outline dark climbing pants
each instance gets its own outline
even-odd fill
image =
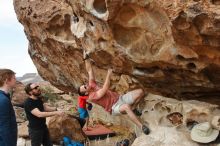
[[[48,128],[46,127],[47,128],[37,129],[37,130],[29,128],[29,134],[31,141],[31,146],[41,146],[41,143],[44,146],[53,146],[53,145],[50,139]]]

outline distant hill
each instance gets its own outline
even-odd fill
[[[18,77],[16,78],[17,80],[18,81],[25,85],[29,83],[39,83],[39,85],[43,88],[48,88],[46,89],[50,88],[51,89],[53,93],[57,93],[60,94],[64,92],[60,90],[51,84],[47,81],[43,80],[37,73],[28,73],[24,74],[22,77]]]
[[[17,80],[23,83],[24,84],[32,83],[39,82],[46,82],[36,73],[27,73],[25,74],[21,77],[17,77]]]

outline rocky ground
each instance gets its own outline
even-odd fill
[[[195,100],[181,101],[152,94],[148,94],[143,101],[139,104],[139,108],[142,109],[142,115],[140,118],[141,121],[146,123],[151,129],[151,134],[146,136],[147,135],[142,134],[140,130],[135,127],[133,123],[128,119],[126,115],[118,116],[112,116],[107,113],[99,106],[95,105],[92,111],[90,112],[91,120],[90,124],[97,123],[103,124],[111,129],[116,132],[117,136],[105,139],[106,140],[99,140],[87,141],[87,145],[94,146],[115,146],[116,142],[126,138],[129,139],[133,146],[177,146],[203,146],[203,145],[192,141],[190,137],[190,122],[195,121],[201,123],[201,122],[210,121],[214,115],[220,115],[220,110],[218,106],[212,104],[196,101]],[[82,132],[79,127],[79,124],[72,120],[68,118],[62,117],[53,117],[47,119],[47,123],[50,123],[48,127],[56,130],[52,132],[52,137],[56,137],[53,139],[58,139],[59,135],[54,135],[54,133],[59,133],[60,129],[69,129],[70,132],[74,131],[74,135],[73,139],[83,139]],[[48,100],[48,104],[53,106],[57,106],[60,110],[64,110],[68,113],[75,115],[77,115],[76,109],[77,105],[76,96],[66,94],[60,95],[56,93],[57,97],[52,94],[48,94],[56,100],[51,100],[49,96]],[[30,146],[30,140],[28,140],[27,122],[25,117],[23,108],[18,107],[14,107],[16,112],[17,117],[19,137],[18,142],[18,146]],[[205,145],[206,146],[216,146],[220,141],[219,137],[215,142]],[[64,120],[66,127],[52,126],[54,125],[58,125]],[[44,84],[40,87],[45,88],[45,87],[49,88],[51,85],[46,85]],[[22,89],[23,84],[19,83],[19,89]],[[51,88],[50,92],[55,91],[59,93],[58,90],[52,90]],[[17,89],[16,92],[20,92]]]

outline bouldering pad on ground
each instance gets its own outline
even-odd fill
[[[84,132],[90,140],[99,139],[104,139],[108,137],[112,137],[116,135],[117,134],[113,131],[102,125],[98,124],[93,127],[89,127],[89,130],[87,130],[83,129]]]

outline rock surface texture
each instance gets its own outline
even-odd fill
[[[180,101],[175,99],[162,97],[157,95],[149,94],[143,103],[143,109],[141,119],[147,123],[151,129],[151,133],[148,135],[141,134],[137,129],[136,133],[138,137],[131,146],[217,146],[220,141],[220,137],[215,141],[211,143],[205,144],[197,143],[191,140],[190,133],[194,123],[210,122],[215,115],[220,115],[220,111],[216,105],[208,104],[210,103],[201,102],[194,100],[184,101]],[[180,115],[182,116],[175,116]]]
[[[58,143],[62,140],[64,136],[70,137],[73,140],[81,142],[84,142],[86,138],[83,132],[79,123],[76,119],[71,117],[72,116],[64,115],[62,116],[55,116],[51,117],[48,124],[48,128],[50,133],[51,140],[54,142]]]
[[[203,100],[215,103],[219,103],[220,89],[220,3],[216,0],[176,0],[172,1],[162,0],[153,1],[153,0],[69,0],[14,0],[14,5],[18,20],[22,23],[26,35],[29,42],[29,53],[41,76],[60,89],[67,91],[76,91],[76,88],[87,80],[87,73],[86,73],[82,56],[84,50],[90,53],[91,58],[95,61],[94,65],[97,81],[103,83],[107,68],[111,67],[116,71],[112,80],[112,88],[122,93],[137,86],[141,86],[150,92],[164,95],[165,96],[184,99],[192,99]]]
[[[28,96],[25,92],[24,90],[25,86],[23,83],[19,82],[17,82],[15,87],[11,98],[12,98],[12,104],[16,106],[22,107],[24,103],[24,102],[28,97]]]

